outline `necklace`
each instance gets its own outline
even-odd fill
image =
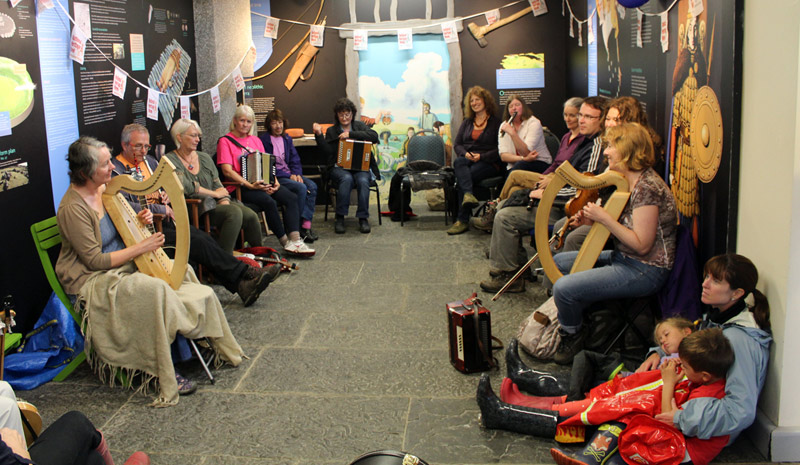
[[[486,124],[488,120],[488,113],[479,124],[477,116],[477,114],[474,120],[474,126],[477,128],[483,128]]]
[[[190,152],[189,156],[189,160],[187,161],[184,157],[180,152],[180,151],[176,150],[176,152],[181,160],[187,167],[190,171],[194,169],[194,167],[191,160],[192,160],[192,153],[194,152]]]

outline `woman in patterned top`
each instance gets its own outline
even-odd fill
[[[614,250],[602,251],[593,269],[563,276],[553,285],[553,293],[559,314],[561,341],[554,358],[557,363],[569,365],[576,353],[582,349],[587,332],[582,326],[582,312],[592,303],[603,300],[645,296],[655,294],[666,281],[674,262],[677,222],[675,201],[667,185],[652,168],[655,158],[652,140],[647,130],[637,123],[625,123],[609,129],[605,136],[608,146],[604,152],[610,168],[624,176],[630,187],[630,200],[617,221],[598,204],[590,203],[578,214],[577,225],[599,222],[609,230],[614,239]],[[555,256],[555,263],[564,274],[570,269],[578,252],[563,252]]]

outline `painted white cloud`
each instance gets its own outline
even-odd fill
[[[448,71],[442,67],[442,57],[434,52],[417,53],[408,63],[406,69],[401,76],[402,80],[394,88],[384,83],[380,76],[359,76],[359,89],[360,97],[364,99],[363,114],[368,116],[375,117],[382,111],[389,109],[397,122],[408,124],[416,124],[421,113],[422,99],[431,104],[431,111],[438,115],[450,114]]]

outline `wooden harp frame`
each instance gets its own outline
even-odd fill
[[[615,219],[618,219],[630,196],[628,181],[619,173],[609,170],[597,176],[587,176],[580,173],[568,162],[564,162],[556,170],[552,179],[543,193],[537,209],[534,231],[535,242],[541,265],[548,278],[554,283],[563,276],[555,264],[548,240],[548,226],[550,214],[556,196],[560,189],[567,184],[583,190],[604,188],[610,186],[616,186],[616,190],[611,196],[603,208]],[[609,230],[599,223],[594,222],[573,264],[570,273],[582,271],[592,268],[600,254],[610,234]]]
[[[171,200],[177,236],[175,258],[173,262],[161,248],[135,257],[134,261],[140,272],[163,280],[176,290],[181,286],[187,268],[190,239],[188,213],[184,197],[183,187],[175,171],[175,167],[166,157],[162,158],[154,173],[147,179],[140,182],[136,181],[129,175],[120,175],[113,178],[102,195],[103,203],[126,246],[135,245],[151,235],[150,231],[139,221],[135,211],[130,205],[120,191],[124,191],[137,196],[144,196],[163,188]]]

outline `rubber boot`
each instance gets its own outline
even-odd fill
[[[508,344],[506,355],[507,377],[511,379],[521,390],[537,396],[551,397],[567,395],[569,382],[565,377],[546,372],[537,371],[529,367],[523,362],[519,356],[518,349],[519,342],[516,338],[512,338]]]
[[[492,390],[488,374],[482,374],[476,394],[476,399],[481,412],[481,420],[484,427],[491,429],[500,429],[530,435],[548,438],[555,438],[558,416],[557,412],[507,404],[501,401]]]
[[[501,385],[500,394],[500,399],[504,402],[511,404],[548,410],[558,410],[554,407],[564,402],[565,396],[546,397],[534,396],[523,394],[510,378],[504,378]]]
[[[569,454],[558,448],[551,448],[551,454],[558,465],[610,465],[613,463],[624,463],[618,453],[618,439],[620,432],[627,426],[623,423],[617,422],[610,422],[599,426],[596,432],[581,452],[574,455]]]

